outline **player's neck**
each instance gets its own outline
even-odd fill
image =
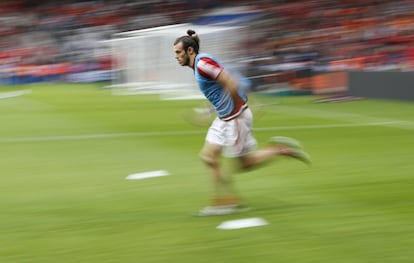
[[[196,55],[193,56],[195,57],[190,58],[190,62],[189,67],[191,67],[194,71],[195,65],[195,61]]]

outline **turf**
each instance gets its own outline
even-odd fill
[[[210,190],[205,168],[197,157],[207,128],[190,125],[182,117],[187,110],[200,105],[201,101],[162,101],[156,96],[114,96],[100,84],[77,85],[69,84],[44,84],[40,85],[0,87],[0,92],[31,89],[31,93],[17,97],[0,99],[0,263],[31,262],[48,263],[97,262],[178,262],[204,263],[245,262],[316,262],[321,263],[414,262],[414,230],[414,103],[386,100],[365,100],[331,104],[314,102],[315,96],[289,97],[255,97],[265,104],[255,122],[255,135],[262,147],[272,135],[292,136],[300,140],[314,160],[310,168],[297,161],[282,159],[256,170],[238,175],[235,179],[237,187],[251,210],[241,214],[200,218],[191,215],[208,201]],[[267,226],[235,230],[215,229],[222,221],[259,216],[269,222]],[[135,181],[125,180],[126,175],[153,170],[168,170],[171,176]]]

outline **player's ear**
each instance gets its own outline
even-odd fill
[[[188,47],[187,52],[189,54],[193,54],[194,52],[194,48],[192,47]]]

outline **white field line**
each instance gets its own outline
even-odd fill
[[[333,120],[339,120],[354,123],[383,123],[378,126],[384,126],[402,129],[410,130],[414,130],[414,122],[411,121],[383,118],[374,117],[366,115],[351,113],[334,112],[330,111],[325,111],[314,109],[303,109],[295,107],[285,106],[281,105],[276,108],[266,110],[275,113],[285,113],[289,115],[305,116],[310,117],[314,117]]]
[[[17,91],[3,92],[0,93],[0,99],[4,99],[16,97],[21,96],[25,94],[28,94],[32,92],[31,90],[25,90],[21,91]]]
[[[206,131],[189,130],[185,131],[150,132],[124,133],[113,133],[91,134],[70,135],[56,136],[44,136],[30,137],[0,138],[0,143],[34,142],[64,141],[79,140],[102,139],[122,138],[131,137],[152,137],[175,136],[180,136],[200,134],[205,134]],[[286,126],[264,127],[254,129],[255,132],[262,131],[296,130],[317,129],[337,128],[354,127],[379,126],[398,127],[396,125],[400,122],[368,122],[366,123],[333,124],[319,125],[300,125]]]

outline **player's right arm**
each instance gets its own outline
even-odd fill
[[[238,80],[231,74],[225,69],[224,68],[218,76],[216,80],[222,87],[230,93],[233,99],[235,99],[239,97],[237,89],[238,89]]]
[[[230,93],[234,100],[238,95],[237,91],[238,85],[238,80],[227,70],[222,66],[212,59],[207,57],[202,57],[199,61],[196,66],[201,75],[208,79],[216,81],[224,89]]]

